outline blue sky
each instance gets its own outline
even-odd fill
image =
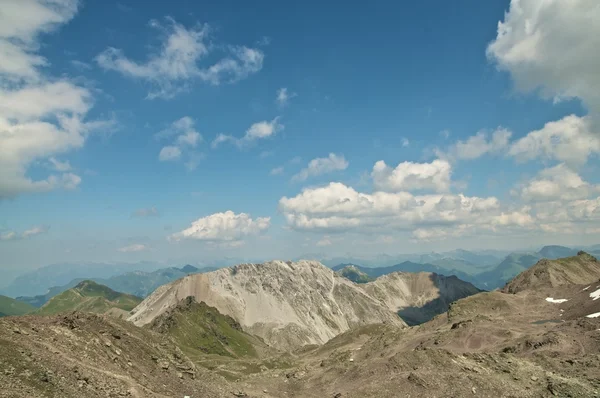
[[[249,6],[237,2],[139,1],[9,0],[0,19],[0,158],[0,267],[14,271],[61,261],[136,261],[199,262],[208,257],[287,258],[309,253],[368,255],[463,248],[522,248],[550,243],[597,244],[600,233],[597,114],[600,106],[599,56],[591,49],[598,48],[600,33],[593,22],[600,12],[594,1],[538,1],[381,2],[376,5],[305,2],[292,5],[271,1]]]

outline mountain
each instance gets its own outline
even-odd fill
[[[552,288],[564,285],[577,284],[586,284],[595,282],[600,279],[600,262],[594,257],[580,250],[576,256],[553,260],[543,259],[539,261],[533,266],[513,279],[503,288],[503,292],[510,293],[517,293],[527,289]]]
[[[563,246],[555,245],[548,245],[539,250],[538,254],[543,258],[550,259],[555,259],[569,257],[577,255],[578,250]]]
[[[34,311],[36,308],[26,303],[21,302],[14,299],[6,296],[0,295],[0,317],[7,316],[23,315],[30,312]]]
[[[410,326],[420,324],[428,321],[434,317],[447,311],[451,302],[479,293],[481,291],[470,283],[461,280],[454,276],[447,277],[439,274],[423,272],[415,273],[395,272],[378,278],[362,286],[365,292],[383,302],[391,310],[398,313],[403,320]]]
[[[448,270],[436,265],[424,263],[424,264],[407,261],[387,267],[368,267],[351,264],[339,264],[331,268],[335,271],[340,271],[348,265],[351,265],[361,272],[373,278],[375,278],[395,272],[431,272],[446,275],[454,275],[463,280],[469,280],[470,276],[463,272],[455,270]]]
[[[143,271],[153,271],[161,267],[159,264],[150,262],[141,262],[137,263],[65,263],[48,265],[22,275],[18,277],[8,286],[0,290],[0,293],[11,297],[45,295],[51,287],[66,285],[74,279],[83,279],[106,278],[121,274],[138,270]]]
[[[261,340],[244,332],[240,324],[230,317],[219,313],[217,309],[209,306],[203,302],[198,303],[193,296],[189,296],[170,309],[153,320],[149,327],[157,332],[171,336],[178,346],[185,351],[194,350],[199,350],[207,354],[213,354],[234,357],[257,357],[255,346],[267,347]]]
[[[368,275],[360,270],[357,266],[351,265],[347,265],[335,272],[339,275],[346,278],[351,281],[355,283],[366,283],[374,279]]]
[[[181,278],[191,273],[213,271],[213,267],[200,269],[191,265],[187,265],[181,268],[172,267],[168,268],[163,268],[152,272],[136,271],[114,276],[106,279],[100,278],[88,278],[98,283],[104,285],[116,291],[125,293],[144,298],[154,291],[157,287]],[[30,304],[36,307],[40,307],[53,297],[75,286],[86,278],[79,278],[71,281],[65,285],[50,288],[46,294],[32,297],[24,296],[17,297],[17,300]]]
[[[364,324],[387,323],[400,327],[405,325],[401,319],[378,300],[366,294],[359,286],[344,278],[336,275],[334,271],[315,261],[304,261],[294,262],[273,261],[260,264],[244,264],[203,274],[193,274],[159,288],[136,307],[129,319],[137,325],[146,325],[188,296],[193,296],[198,302],[202,301],[238,322],[245,332],[258,336],[268,344],[279,349],[293,349],[309,344],[320,344],[347,330]]]
[[[142,298],[118,292],[90,280],[86,280],[81,282],[73,288],[65,291],[58,295],[52,298],[37,311],[38,314],[47,315],[70,311],[78,311],[104,314],[110,311],[118,315],[125,315],[141,302]]]
[[[492,290],[504,286],[505,283],[520,273],[524,271],[536,263],[541,257],[538,253],[511,253],[499,264],[491,270],[480,273],[474,276],[471,281],[478,286],[487,290]]]

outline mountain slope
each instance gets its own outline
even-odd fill
[[[69,311],[77,311],[97,313],[105,313],[113,311],[124,315],[142,301],[142,299],[134,296],[118,292],[92,281],[85,280],[73,288],[66,291],[54,297],[38,310],[37,314],[46,315]]]
[[[363,272],[357,267],[353,265],[348,265],[343,268],[337,271],[336,273],[341,276],[346,278],[351,281],[355,283],[366,283],[373,280],[370,276]]]
[[[338,276],[330,269],[315,261],[284,262],[272,261],[261,264],[245,264],[204,274],[191,275],[159,288],[139,305],[129,319],[138,325],[147,324],[186,297],[192,296],[236,320],[246,332],[261,337],[267,344],[280,349],[292,349],[309,344],[320,344],[345,331],[364,324],[387,323],[400,327],[406,325],[399,317],[380,302],[368,295],[355,284],[345,278]]]
[[[594,257],[582,251],[580,251],[576,256],[553,260],[542,259],[532,267],[523,272],[513,279],[503,288],[503,292],[510,293],[517,293],[524,290],[532,288],[537,289],[547,287],[554,287],[571,284],[586,284],[594,282],[600,279],[600,262]]]
[[[30,312],[34,311],[36,308],[26,303],[21,302],[14,299],[6,296],[0,295],[0,317],[5,316],[23,315]]]
[[[378,299],[393,311],[398,312],[402,319],[409,325],[421,324],[446,311],[451,303],[457,300],[480,292],[481,291],[470,283],[461,280],[454,276],[447,277],[433,273],[408,273],[396,272],[378,278],[362,286],[367,293]]]
[[[535,264],[542,257],[537,253],[511,253],[498,265],[491,270],[477,274],[473,278],[473,282],[480,286],[488,290],[492,290],[503,286],[511,279]]]
[[[244,332],[239,324],[233,318],[220,314],[216,308],[209,306],[203,302],[197,303],[193,296],[189,296],[174,307],[153,320],[149,327],[157,332],[170,335],[180,348],[185,349],[199,350],[205,353],[236,357],[257,357],[255,345],[266,345],[258,339]]]

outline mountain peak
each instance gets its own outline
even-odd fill
[[[595,257],[583,251],[579,251],[576,256],[562,258],[554,260],[544,259],[540,260],[532,267],[521,273],[509,282],[502,290],[506,293],[517,293],[524,290],[558,286],[572,284],[584,284],[597,281],[600,277],[600,264]]]

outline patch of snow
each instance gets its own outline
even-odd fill
[[[561,312],[564,312],[564,309],[560,309]]]
[[[600,289],[599,289],[595,291],[591,293],[590,292],[590,297],[594,299],[592,300],[596,300],[600,298]]]
[[[585,316],[588,318],[595,318],[600,317],[600,312],[598,312],[596,313],[591,314]]]
[[[584,291],[588,290],[591,286],[591,285],[583,289],[581,290]]]
[[[563,303],[569,300],[567,299],[555,299],[551,297],[547,297],[545,300],[548,302],[553,303]]]

